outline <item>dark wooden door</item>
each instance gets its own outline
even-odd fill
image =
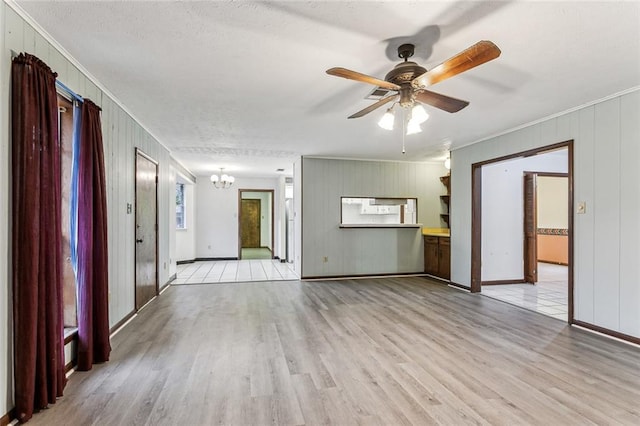
[[[525,173],[524,176],[524,281],[533,284],[537,282],[537,220],[536,173]]]
[[[430,236],[424,236],[424,272],[431,275],[438,276],[438,237]]]
[[[261,231],[260,221],[261,215],[261,209],[260,205],[261,201],[256,199],[241,199],[241,248],[259,248],[261,243],[260,241]]]
[[[157,275],[157,164],[138,151],[136,155],[135,210],[135,225],[136,229],[135,236],[135,294],[136,310],[141,308],[156,295],[158,290]]]

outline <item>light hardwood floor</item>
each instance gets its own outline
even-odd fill
[[[557,320],[492,299],[452,289],[422,278],[397,278],[314,282],[286,281],[268,283],[242,283],[172,287],[140,312],[131,323],[113,338],[112,360],[86,373],[74,373],[59,403],[33,417],[31,425],[153,425],[378,424],[389,425],[412,424],[505,424],[577,425],[592,424],[640,424],[640,349],[570,327]]]

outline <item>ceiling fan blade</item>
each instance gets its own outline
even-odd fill
[[[415,99],[421,102],[451,113],[457,112],[469,105],[469,102],[444,95],[423,89],[416,92],[415,95]]]
[[[326,71],[327,74],[370,84],[391,90],[399,90],[399,86],[393,83],[370,76],[354,71],[339,67],[335,67],[330,69]]]
[[[484,40],[477,43],[445,61],[441,64],[414,79],[412,83],[414,87],[427,87],[466,71],[499,57],[501,53],[500,49],[492,42]]]
[[[397,99],[399,95],[395,94],[397,95],[388,96],[361,110],[355,113],[348,117],[349,119],[362,117],[363,116],[384,105],[393,100]]]

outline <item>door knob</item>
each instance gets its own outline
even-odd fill
[[[136,239],[136,243],[142,243],[143,241],[143,239]]]

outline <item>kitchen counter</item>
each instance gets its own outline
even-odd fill
[[[422,230],[422,234],[426,236],[445,237],[450,237],[450,230],[446,228],[423,228]]]

